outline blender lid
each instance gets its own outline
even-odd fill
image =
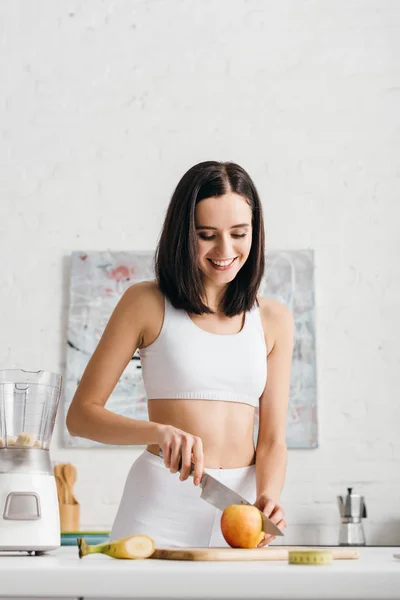
[[[43,371],[45,370],[32,371],[20,369],[7,369],[3,370],[0,370],[0,384],[13,384],[17,385],[20,384],[24,385],[29,384],[40,385],[44,385],[56,387],[60,387],[61,379],[62,379],[61,375],[53,372]]]

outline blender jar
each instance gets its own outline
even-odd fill
[[[48,450],[50,445],[62,387],[62,378],[60,374],[42,371],[29,371],[18,369],[0,370],[0,448],[27,448]]]

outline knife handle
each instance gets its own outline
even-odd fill
[[[194,472],[194,464],[192,460],[191,465],[191,469],[189,475],[192,476]],[[178,472],[180,472],[182,468],[182,459],[181,457],[178,468]],[[163,452],[161,448],[160,449],[158,453],[159,457],[164,458]]]

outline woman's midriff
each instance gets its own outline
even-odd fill
[[[254,408],[246,404],[235,402],[208,400],[177,399],[156,399],[148,401],[149,421],[170,425],[202,439],[204,456],[204,468],[238,468],[254,464],[255,458],[255,452],[253,436],[254,420]],[[146,448],[154,454],[158,455],[159,445],[150,445]]]

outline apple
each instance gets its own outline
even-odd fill
[[[224,538],[228,545],[234,548],[255,548],[264,538],[265,534],[262,530],[262,520],[260,511],[255,506],[249,505],[229,505],[223,512],[221,518],[221,530]]]

